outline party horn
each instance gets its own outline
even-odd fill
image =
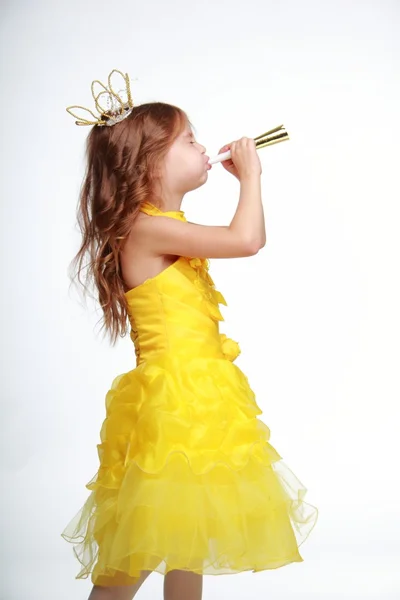
[[[285,141],[290,139],[288,134],[285,130],[284,126],[281,125],[264,133],[254,138],[256,145],[256,149],[258,150],[264,147],[272,145],[280,142]],[[215,163],[227,160],[231,157],[231,151],[229,150],[209,159],[209,164],[215,164]],[[281,132],[276,135],[271,135],[277,132]]]

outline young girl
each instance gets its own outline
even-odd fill
[[[221,165],[240,182],[239,200],[234,217],[227,226],[206,226],[188,222],[181,207],[184,194],[206,183],[210,167],[205,147],[196,140],[185,111],[160,101],[133,107],[127,78],[128,103],[101,116],[90,131],[87,142],[87,171],[81,194],[78,214],[84,238],[76,259],[79,275],[85,255],[89,257],[89,277],[93,278],[104,315],[104,326],[114,342],[129,331],[136,355],[136,368],[115,378],[106,396],[106,412],[98,444],[99,470],[86,486],[91,492],[84,505],[60,535],[75,544],[74,551],[82,567],[76,578],[92,578],[91,600],[115,599],[131,600],[148,575],[154,571],[164,574],[164,600],[201,600],[203,576],[273,569],[302,560],[298,548],[316,524],[318,509],[303,500],[306,490],[269,442],[270,429],[257,417],[262,414],[245,374],[233,363],[240,352],[238,344],[219,331],[219,321],[224,320],[218,305],[227,303],[210,276],[208,258],[254,256],[266,243],[260,180],[262,171],[254,140],[244,137],[221,148],[220,153],[230,148],[232,158]]]

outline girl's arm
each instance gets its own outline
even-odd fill
[[[225,168],[238,178],[240,182],[240,192],[238,204],[234,217],[228,226],[206,226],[160,216],[155,219],[143,219],[136,229],[136,239],[142,248],[146,247],[150,252],[159,255],[170,254],[213,258],[242,257],[256,254],[266,244],[265,223],[261,195],[261,166],[253,138],[244,138],[223,148],[231,148],[232,160],[226,161]]]
[[[229,226],[208,226],[186,222],[161,216],[156,218],[142,219],[135,232],[136,242],[143,248],[156,255],[173,254],[173,255],[205,257],[212,258],[242,257],[256,254],[266,244],[264,219],[260,191],[260,176],[241,181],[240,199],[234,216]]]

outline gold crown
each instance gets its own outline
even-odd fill
[[[134,105],[132,100],[130,86],[129,76],[114,68],[108,76],[108,88],[98,80],[94,80],[91,85],[91,90],[95,103],[96,108],[99,113],[100,117],[96,115],[89,109],[79,105],[73,105],[65,108],[73,117],[77,118],[76,125],[88,125],[111,126],[127,117],[132,110]],[[112,87],[111,80],[113,73],[119,73],[122,77],[124,81],[124,88],[119,90],[117,94]],[[76,114],[70,110],[78,108],[90,113],[95,120],[89,120]],[[107,108],[103,108],[99,102],[100,95],[106,95],[108,104]],[[96,95],[94,89],[96,82],[104,89]],[[126,95],[126,99],[122,98],[121,94]]]

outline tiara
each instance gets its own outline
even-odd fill
[[[73,105],[65,108],[73,117],[77,118],[76,125],[88,125],[111,126],[125,119],[131,112],[134,106],[131,95],[129,76],[114,68],[108,76],[108,88],[98,80],[94,80],[91,85],[91,92],[94,99],[96,108],[99,113],[99,116],[95,114],[89,109],[79,105]],[[114,91],[111,81],[113,73],[120,73],[124,82],[124,87],[117,92]],[[76,114],[70,109],[78,109],[88,112],[94,119],[90,120]],[[103,108],[98,100],[102,95],[106,95],[107,107]],[[97,83],[104,89],[96,95],[94,86]]]

